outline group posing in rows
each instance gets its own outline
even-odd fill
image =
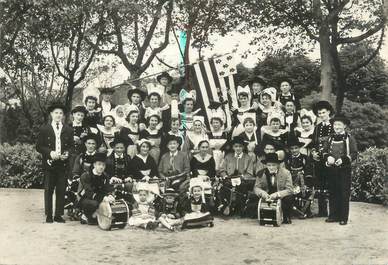
[[[258,200],[269,201],[280,200],[283,214],[283,223],[290,224],[292,215],[311,218],[313,214],[306,202],[318,197],[318,217],[327,217],[326,222],[339,222],[342,226],[348,222],[351,175],[351,164],[358,152],[354,138],[347,131],[350,121],[340,114],[334,115],[333,107],[326,101],[318,101],[309,110],[301,108],[299,100],[292,92],[292,82],[286,79],[282,80],[278,89],[266,85],[264,78],[257,76],[245,87],[238,86],[237,91],[238,108],[226,109],[224,102],[210,102],[209,113],[197,105],[196,93],[184,90],[181,80],[175,81],[167,72],[157,76],[157,84],[149,84],[143,88],[130,88],[127,93],[128,103],[116,106],[112,100],[115,89],[105,88],[100,90],[101,95],[85,94],[83,104],[72,109],[70,125],[63,122],[66,110],[62,103],[54,102],[48,109],[52,121],[42,128],[38,136],[37,149],[42,155],[45,174],[45,213],[47,222],[66,222],[63,218],[66,192],[72,182],[76,197],[74,203],[79,211],[82,223],[96,224],[96,211],[102,202],[111,203],[120,198],[128,203],[131,214],[128,225],[151,229],[161,226],[173,230],[183,225],[183,217],[198,213],[208,214],[193,225],[210,224],[214,215],[237,215],[256,218]],[[54,189],[56,194],[56,202],[54,215],[52,201]],[[227,112],[231,112],[231,123],[227,124]],[[305,208],[297,204],[303,200]],[[205,119],[207,113],[212,114]]]

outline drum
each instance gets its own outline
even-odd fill
[[[110,230],[115,228],[120,229],[124,228],[127,225],[129,217],[129,209],[127,203],[122,199],[114,201],[113,203],[101,202],[97,211],[97,219],[99,227],[104,230]]]
[[[258,205],[258,219],[260,223],[260,225],[270,225],[277,226],[277,227],[281,225],[283,217],[281,209],[281,200],[279,199],[274,201],[268,202],[267,202],[262,199],[260,199]]]
[[[214,218],[212,216],[209,212],[204,213],[200,212],[193,212],[185,215],[183,220],[182,229],[188,229],[206,227],[212,227],[214,226],[213,222]]]

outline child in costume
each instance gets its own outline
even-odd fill
[[[311,143],[313,139],[314,128],[315,120],[316,122],[316,117],[313,112],[314,111],[307,111],[306,109],[302,109],[300,112],[300,117],[301,123],[300,127],[296,127],[294,131],[295,136],[298,137],[299,141],[305,144],[303,146],[301,149],[301,153],[310,156],[311,152]]]
[[[156,219],[156,214],[154,206],[153,207],[154,195],[150,191],[148,187],[148,183],[138,183],[136,189],[138,194],[134,194],[135,202],[132,207],[132,215],[128,221],[128,225],[134,227],[138,227],[143,228],[147,230],[153,230],[158,227],[158,223]]]
[[[182,214],[184,216],[183,220],[182,228],[192,228],[209,227],[213,227],[213,218],[209,211],[209,207],[206,203],[204,196],[203,180],[198,178],[194,178],[190,180],[189,192],[190,190],[190,195],[184,203]]]
[[[168,188],[162,196],[163,197],[159,204],[157,209],[158,211],[158,220],[162,226],[172,231],[176,230],[178,228],[182,225],[183,221],[180,214],[180,207],[178,199],[178,193],[176,193],[174,189]]]
[[[351,187],[351,167],[352,161],[354,161],[357,155],[357,145],[353,136],[346,132],[346,128],[350,125],[350,121],[342,115],[338,114],[332,119],[334,134],[329,138],[327,151],[323,156],[329,175],[328,183],[329,191],[329,216],[326,222],[339,222],[340,225],[347,225],[349,214],[349,203]]]

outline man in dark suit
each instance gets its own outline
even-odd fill
[[[48,109],[51,119],[51,123],[44,125],[40,130],[37,141],[36,148],[38,152],[42,154],[42,159],[45,178],[44,183],[45,191],[44,195],[45,205],[46,222],[51,223],[54,221],[62,223],[66,221],[61,217],[64,213],[64,200],[66,184],[66,179],[68,171],[69,156],[69,152],[73,146],[74,142],[72,128],[62,122],[66,110],[64,105],[58,102],[54,102]],[[55,215],[53,220],[53,207],[52,198],[55,189],[56,198]]]

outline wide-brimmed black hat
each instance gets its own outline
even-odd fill
[[[214,109],[214,110],[218,109],[221,105],[222,107],[222,103],[220,102],[215,101],[211,100],[209,105],[208,106],[209,109]]]
[[[100,88],[101,95],[102,94],[112,94],[116,91],[112,88],[110,87],[104,87]]]
[[[93,162],[103,162],[105,163],[107,158],[107,154],[102,152],[98,152],[94,155]]]
[[[59,101],[55,101],[51,103],[51,104],[47,109],[48,113],[51,113],[53,110],[58,109],[62,109],[65,114],[67,111],[67,109],[63,103]]]
[[[87,112],[87,111],[85,107],[80,105],[75,107],[74,107],[72,111],[70,112],[73,114],[79,112],[84,113],[86,116]]]
[[[163,197],[170,196],[174,197],[178,197],[180,195],[172,188],[167,188],[164,193],[163,196]]]
[[[130,101],[132,96],[135,93],[139,94],[142,100],[144,100],[146,96],[146,94],[141,90],[137,88],[133,88],[135,89],[129,89],[127,93],[127,97]]]
[[[280,80],[279,85],[280,88],[281,83],[285,82],[289,83],[289,84],[292,88],[294,85],[293,81],[289,78],[287,77],[282,78],[278,79]]]
[[[313,109],[314,114],[317,115],[318,111],[318,110],[325,109],[329,110],[331,113],[332,115],[334,112],[334,110],[332,105],[327,101],[318,101],[318,102],[314,104]]]
[[[339,121],[344,123],[345,125],[349,126],[351,122],[350,121],[349,119],[342,114],[336,114],[331,120],[332,123],[336,122],[334,121]]]
[[[126,147],[128,142],[127,140],[121,137],[115,137],[113,141],[110,143],[110,147],[113,148],[116,146],[114,145],[121,143]]]
[[[294,146],[303,147],[304,145],[304,143],[300,142],[298,137],[294,136],[292,136],[288,138],[287,145],[289,147]]]
[[[170,134],[166,136],[166,144],[168,145],[170,141],[177,141],[178,145],[180,142],[180,140],[178,136],[172,135],[171,136]]]
[[[258,83],[262,85],[264,87],[266,87],[267,83],[266,79],[263,76],[260,75],[252,77],[249,81],[249,85],[250,87],[254,84],[252,83]]]
[[[239,144],[243,145],[243,146],[247,144],[244,139],[244,138],[240,136],[237,136],[233,137],[233,138],[231,142],[232,147],[234,144]]]
[[[264,159],[260,161],[264,164],[271,163],[279,163],[281,162],[278,157],[278,154],[276,153],[269,153],[265,155],[265,159]]]
[[[163,73],[157,76],[156,78],[159,83],[160,83],[161,78],[166,78],[168,79],[168,83],[171,83],[173,79],[169,74],[170,73],[164,72]]]
[[[82,139],[84,143],[88,140],[91,139],[95,141],[97,144],[98,142],[98,137],[97,135],[93,133],[90,133],[88,134],[82,138]]]

